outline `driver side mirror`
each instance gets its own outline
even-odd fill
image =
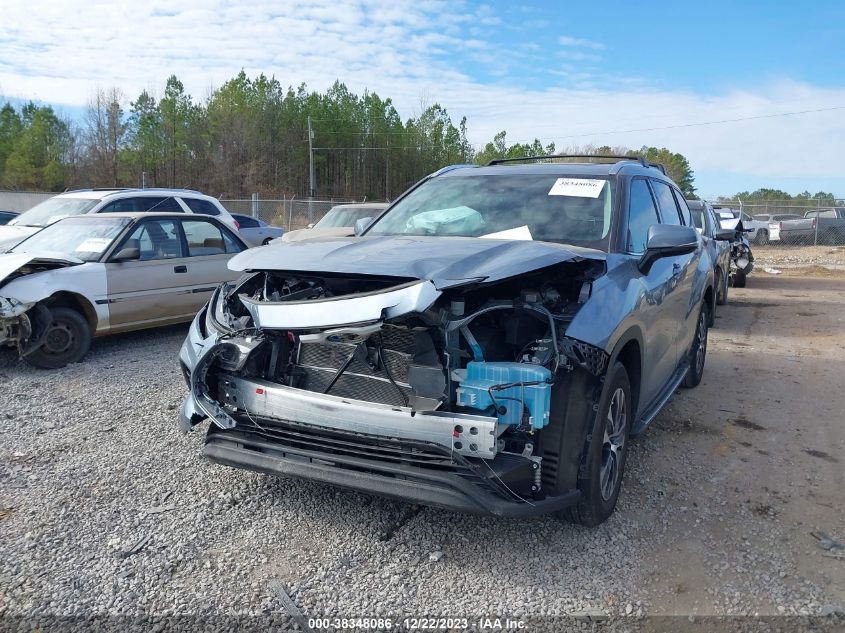
[[[640,259],[638,266],[641,272],[647,273],[654,262],[661,258],[665,257],[681,255],[693,252],[698,248],[699,237],[695,229],[691,227],[674,225],[657,224],[649,227],[647,237],[646,249]]]
[[[137,247],[125,247],[118,252],[118,253],[111,257],[111,262],[119,262],[136,260],[140,259],[140,249]]]
[[[309,223],[306,227],[306,229],[312,229],[315,225],[315,223]]]
[[[735,230],[719,228],[714,233],[714,239],[721,241],[730,241],[732,242],[736,240],[736,234]]]
[[[358,219],[355,223],[354,228],[354,235],[357,236],[361,235],[367,228],[369,226],[373,219],[372,217],[366,217]]]

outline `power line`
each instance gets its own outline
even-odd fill
[[[594,132],[561,136],[537,138],[536,140],[551,140],[615,134],[620,134],[638,132],[655,131],[721,124],[745,121],[780,117],[840,110],[845,109],[845,106],[834,106],[832,107],[779,113],[764,115],[759,115],[711,121],[687,123],[665,126],[598,132]],[[528,142],[527,138],[520,140]]]

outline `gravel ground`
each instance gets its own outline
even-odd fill
[[[813,265],[838,268],[845,267],[845,246],[763,246],[751,244],[756,266],[802,266]]]
[[[112,616],[217,617],[231,627],[238,617],[271,616],[284,630],[292,625],[274,588],[277,580],[306,617],[326,615],[343,617],[416,615],[503,616],[569,615],[622,618],[622,628],[653,623],[655,615],[679,616],[673,628],[705,616],[762,614],[796,626],[804,621],[783,618],[825,615],[823,627],[834,626],[845,602],[845,562],[819,547],[809,532],[821,530],[844,543],[842,454],[845,436],[840,420],[845,398],[841,390],[845,281],[751,276],[746,290],[734,289],[713,330],[704,383],[696,390],[679,392],[646,435],[633,444],[617,514],[597,529],[578,528],[551,517],[526,521],[467,516],[375,498],[305,481],[277,479],[206,463],[200,456],[203,433],[179,434],[175,421],[185,388],[175,361],[185,326],[99,339],[83,363],[52,372],[33,370],[4,350],[0,356],[0,621],[63,615],[83,618]],[[793,332],[796,310],[810,314],[811,331]]]

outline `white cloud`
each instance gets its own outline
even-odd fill
[[[605,48],[604,44],[586,39],[562,35],[558,39],[559,45],[570,47],[578,47],[587,48],[595,50],[600,50]]]
[[[325,89],[338,78],[356,93],[368,88],[394,100],[403,119],[419,111],[421,101],[442,103],[456,120],[467,115],[472,142],[481,146],[505,128],[510,142],[540,138],[557,144],[664,145],[687,155],[698,176],[728,171],[747,177],[751,189],[765,178],[828,178],[845,195],[845,178],[841,171],[841,142],[845,135],[845,116],[839,111],[713,125],[634,132],[628,130],[845,105],[845,87],[824,88],[795,81],[768,82],[713,94],[653,88],[644,77],[616,76],[595,66],[603,44],[569,35],[558,37],[562,56],[550,64],[546,48],[519,47],[502,56],[500,43],[488,29],[471,35],[469,31],[498,17],[492,9],[449,0],[287,0],[258,0],[236,5],[220,0],[113,0],[109,3],[77,2],[71,11],[60,1],[35,0],[4,5],[4,32],[0,47],[0,94],[71,105],[85,104],[94,89],[116,86],[132,99],[144,88],[160,93],[167,75],[176,74],[195,98],[205,98],[210,86],[219,86],[242,68],[250,75],[273,74],[284,86],[306,82],[311,89]],[[535,73],[547,68],[547,75],[530,85],[521,71],[531,64]],[[460,68],[471,68],[497,80],[480,82]]]

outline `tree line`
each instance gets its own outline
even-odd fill
[[[425,105],[420,113],[403,121],[391,100],[368,91],[359,97],[338,81],[325,92],[309,91],[305,85],[285,89],[278,80],[262,75],[251,79],[242,71],[201,101],[193,99],[177,76],[168,77],[161,98],[145,90],[129,102],[118,89],[96,90],[79,122],[62,118],[49,106],[28,103],[18,108],[7,102],[0,110],[0,189],[60,191],[68,188],[157,186],[194,188],[222,198],[241,198],[258,192],[263,198],[310,195],[309,118],[312,131],[315,197],[390,199],[427,174],[452,163],[484,163],[496,158],[516,158],[554,153],[556,145],[539,142],[508,144],[504,130],[478,151],[467,140],[467,117],[456,122],[440,104]],[[694,174],[685,156],[665,148],[643,147],[635,151],[626,147],[568,147],[561,153],[643,155],[650,161],[664,163],[668,173],[689,197],[695,194]]]
[[[739,192],[733,196],[723,196],[718,199],[722,202],[728,202],[741,201],[743,205],[768,207],[770,211],[787,210],[794,208],[808,208],[841,206],[842,199],[837,199],[833,193],[820,191],[813,194],[808,191],[793,195],[779,189],[761,188],[752,192],[746,191]]]

